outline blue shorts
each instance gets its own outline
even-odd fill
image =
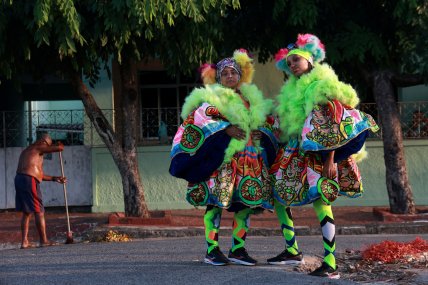
[[[27,213],[44,213],[44,208],[42,200],[42,194],[40,190],[40,183],[34,177],[27,175],[18,173],[15,177],[15,186],[16,194],[15,199],[16,207],[16,211]]]

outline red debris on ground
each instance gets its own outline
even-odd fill
[[[401,242],[390,241],[386,240],[378,244],[371,245],[363,251],[362,256],[363,260],[368,261],[379,261],[385,263],[394,263],[398,261],[403,260],[408,256],[420,253],[428,252],[428,242],[418,236],[414,241],[408,242],[407,243]]]

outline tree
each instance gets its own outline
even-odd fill
[[[422,42],[427,41],[428,6],[426,1],[415,1],[398,0],[394,1],[361,1],[355,2],[347,7],[344,13],[339,13],[342,22],[333,21],[331,28],[344,27],[336,33],[326,38],[336,44],[338,55],[336,61],[341,70],[351,70],[358,73],[373,94],[378,110],[379,122],[383,130],[384,153],[386,170],[386,182],[391,212],[399,214],[414,214],[416,210],[411,186],[408,178],[402,138],[403,138],[396,97],[397,88],[422,84],[427,77],[427,51],[420,52]],[[328,15],[332,18],[338,18],[334,10],[340,8],[336,5]]]
[[[377,104],[379,121],[383,131],[384,152],[386,171],[386,181],[391,213],[415,213],[415,206],[404,157],[401,126],[396,99],[397,88],[417,85],[428,81],[428,51],[426,47],[428,43],[428,2],[421,0],[368,0],[344,2],[339,0],[331,1],[292,1],[288,0],[272,1],[250,0],[242,3],[240,10],[229,13],[226,23],[234,27],[224,41],[258,51],[259,60],[263,62],[271,58],[278,49],[295,40],[298,33],[314,33],[323,41],[327,49],[327,60],[338,72],[341,78],[357,87],[361,94],[367,94],[373,97]]]
[[[387,187],[390,200],[391,213],[414,213],[415,209],[411,187],[408,180],[395,95],[397,88],[419,84],[427,81],[428,67],[428,10],[426,0],[367,0],[344,2],[339,0],[325,1],[310,0],[302,1],[280,0],[275,1],[249,0],[240,4],[236,1],[192,0],[172,1],[120,1],[98,1],[88,4],[84,1],[58,0],[39,0],[34,4],[21,3],[4,0],[0,12],[0,34],[6,35],[0,45],[0,75],[10,78],[25,71],[34,71],[41,74],[60,70],[72,79],[84,103],[88,115],[111,152],[121,172],[124,188],[126,211],[127,215],[145,215],[140,209],[148,209],[140,203],[142,188],[135,180],[137,175],[134,133],[133,125],[136,89],[131,70],[137,60],[143,57],[158,56],[171,72],[188,71],[203,62],[231,52],[239,46],[258,52],[259,60],[263,62],[271,58],[278,49],[295,40],[297,33],[309,32],[318,35],[326,45],[328,60],[345,81],[351,82],[363,94],[367,94],[376,100],[383,133]],[[130,124],[123,127],[123,141],[113,130],[100,111],[80,77],[80,70],[95,83],[99,70],[108,62],[112,55],[120,65],[124,97],[122,108]]]
[[[103,1],[65,0],[9,1],[1,2],[0,11],[0,33],[2,40],[0,44],[0,77],[18,81],[20,75],[29,73],[39,78],[52,73],[59,74],[71,82],[82,101],[87,115],[110,152],[120,172],[122,179],[126,215],[148,217],[149,213],[144,196],[144,191],[138,168],[136,146],[137,122],[136,102],[137,98],[136,63],[143,58],[158,57],[174,70],[188,70],[215,55],[215,51],[209,39],[219,31],[207,29],[207,20],[216,21],[227,7],[239,8],[239,0],[185,0],[177,1],[147,0],[143,1],[135,0],[126,1],[120,0]],[[116,132],[105,117],[82,79],[82,73],[93,85],[97,80],[102,67],[109,71],[108,64],[112,58],[119,65],[122,96],[122,120],[121,133]],[[177,42],[165,40],[170,35],[179,35],[193,39],[186,45],[178,47]],[[176,20],[180,25],[180,31],[174,27]]]

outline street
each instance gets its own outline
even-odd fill
[[[203,284],[320,284],[321,280],[325,284],[358,284],[344,279],[332,280],[309,276],[305,273],[297,272],[283,266],[273,266],[266,263],[266,259],[273,256],[282,251],[284,244],[282,238],[278,236],[271,237],[249,236],[247,240],[246,247],[250,255],[259,261],[258,266],[250,267],[234,265],[217,267],[204,264],[205,244],[203,237],[167,238],[136,240],[125,243],[82,243],[24,250],[14,249],[0,251],[0,285],[65,284],[75,285],[80,284]],[[338,254],[348,249],[363,249],[365,246],[385,240],[406,241],[411,241],[415,239],[415,235],[361,235],[357,236],[336,236]],[[316,262],[322,254],[322,236],[301,236],[297,237],[300,248],[303,252],[307,263]],[[230,243],[230,237],[220,237],[220,246],[226,254]],[[415,284],[428,284],[427,275],[422,274]],[[428,239],[428,234],[423,234],[421,238]]]

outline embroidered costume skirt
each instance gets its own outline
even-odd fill
[[[218,112],[215,107],[204,103],[192,113],[188,117],[179,128],[174,138],[171,154],[170,174],[188,181],[186,198],[189,203],[195,206],[211,205],[228,209],[239,204],[237,208],[245,207],[273,209],[273,199],[271,183],[268,171],[270,164],[274,161],[277,149],[276,142],[270,130],[264,127],[258,128],[262,133],[262,138],[257,147],[249,138],[243,150],[235,153],[229,161],[224,161],[225,151],[231,140],[225,130],[230,125]]]
[[[353,108],[348,108],[336,100],[332,100],[325,105],[317,105],[306,119],[301,139],[297,137],[289,140],[287,144],[280,149],[270,171],[274,189],[274,196],[281,204],[295,206],[309,204],[321,198],[327,203],[331,203],[340,195],[352,198],[359,197],[363,192],[360,172],[353,155],[362,149],[369,131],[375,132],[379,129],[371,116]],[[327,154],[335,150],[334,160],[337,171],[337,176],[333,181],[322,176],[323,163]]]

